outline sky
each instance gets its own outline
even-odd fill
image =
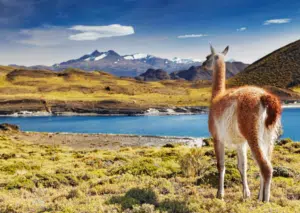
[[[137,53],[145,53],[168,59],[175,57],[190,58],[204,60],[209,51],[210,41],[216,49],[222,51],[228,44],[230,48],[227,58],[233,59],[247,63],[252,63],[267,54],[291,42],[300,39],[300,0],[262,0],[258,1],[248,0],[216,0],[212,1],[192,0],[71,0],[0,0],[0,64],[5,65],[13,64],[24,65],[50,65],[82,56],[95,50],[102,51],[113,50],[122,55]]]

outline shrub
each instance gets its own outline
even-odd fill
[[[32,190],[35,186],[34,182],[32,180],[28,179],[24,176],[20,177],[19,177],[11,181],[7,184],[5,188],[9,190],[16,189],[23,189]]]
[[[159,209],[163,211],[166,211],[172,213],[191,213],[191,212],[187,206],[187,204],[186,203],[182,201],[166,200],[159,205]]]
[[[203,146],[213,146],[213,142],[214,144],[213,139],[214,138],[207,138],[203,139]]]
[[[203,154],[203,150],[200,148],[192,148],[189,153],[185,154],[180,160],[180,164],[181,168],[182,171],[185,176],[200,176],[204,174],[208,169],[211,165],[211,163],[209,163],[209,158]]]
[[[294,171],[288,168],[284,167],[274,167],[273,170],[273,177],[294,177],[295,173]]]
[[[150,204],[156,206],[158,203],[158,199],[155,193],[155,192],[150,189],[146,189],[132,188],[122,197],[121,196],[113,197],[110,199],[109,203],[116,204],[121,204],[123,210],[124,209],[128,209],[128,208],[132,209],[134,205]]]
[[[155,159],[148,157],[143,157],[123,165],[118,165],[110,169],[110,173],[113,174],[124,174],[126,173],[134,175],[146,175],[158,177],[168,177],[172,176],[178,172],[178,164],[176,164],[173,160],[163,161],[156,161]]]
[[[227,187],[232,187],[232,186],[241,182],[241,179],[239,171],[235,168],[236,166],[232,164],[226,164],[226,168],[224,181],[224,185],[227,189]],[[218,184],[218,179],[219,175],[217,170],[218,169],[214,168],[201,177],[197,179],[196,184],[199,185],[206,184],[210,185],[215,188],[217,188]]]
[[[72,189],[68,194],[66,198],[69,199],[79,198],[83,196],[84,195],[83,192],[78,189]]]
[[[158,213],[158,211],[155,211],[155,206],[150,204],[142,204],[144,205],[139,206],[141,205],[137,205],[133,206],[132,210],[130,209],[125,210],[124,213]]]
[[[0,170],[1,171],[5,172],[9,174],[16,174],[14,173],[18,170],[39,170],[40,168],[40,166],[36,165],[29,165],[22,162],[17,162],[7,165],[1,167]]]

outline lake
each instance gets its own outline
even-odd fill
[[[199,115],[149,116],[52,116],[30,117],[0,117],[0,123],[10,123],[19,125],[23,131],[50,132],[59,132],[82,133],[101,133],[124,134],[150,135],[165,136],[178,136],[201,137],[205,137],[209,136],[207,124],[208,114],[201,114]],[[284,129],[284,135],[281,137],[288,137],[294,140],[300,141],[300,108],[286,108],[283,112],[282,121]]]

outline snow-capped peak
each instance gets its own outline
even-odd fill
[[[185,64],[192,63],[201,62],[201,60],[199,59],[183,59],[176,57],[175,57],[170,61],[172,61],[176,63],[181,63]]]

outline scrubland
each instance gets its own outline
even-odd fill
[[[249,184],[252,195],[250,199],[245,201],[242,198],[242,188],[240,176],[236,166],[236,151],[226,150],[226,158],[225,197],[224,201],[215,199],[217,180],[217,173],[214,154],[210,139],[206,140],[208,146],[200,148],[190,148],[186,146],[170,144],[160,148],[150,147],[123,147],[117,150],[110,150],[100,149],[96,150],[74,149],[68,147],[33,144],[28,141],[24,141],[15,136],[6,133],[0,135],[0,212],[6,213],[29,212],[105,212],[110,213],[115,212],[142,213],[165,212],[181,213],[200,212],[300,212],[300,165],[299,161],[300,149],[300,144],[287,139],[277,142],[273,156],[274,175],[270,203],[257,202],[257,197],[259,186],[259,171],[248,152],[249,166],[248,172]]]

